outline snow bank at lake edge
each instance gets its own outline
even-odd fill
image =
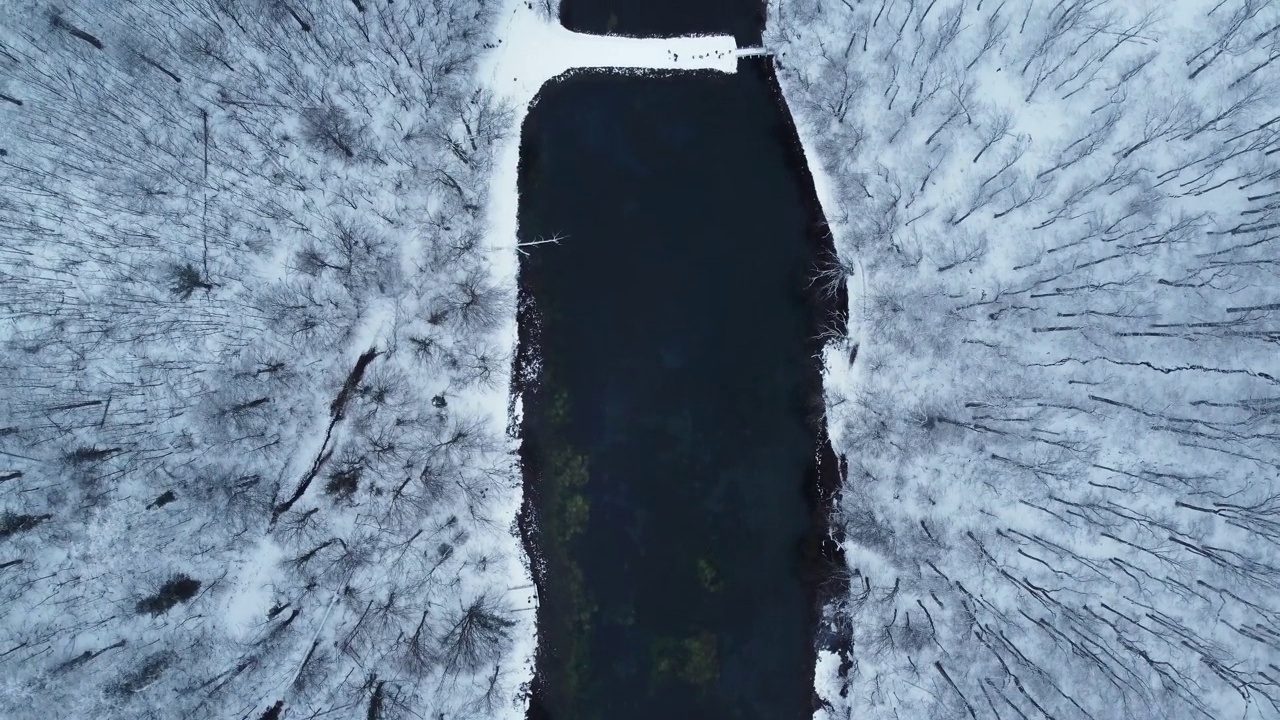
[[[848,247],[841,242],[848,229],[846,224],[835,220],[839,215],[832,211],[840,205],[833,180],[824,167],[818,152],[814,129],[802,113],[797,112],[790,98],[796,94],[786,73],[777,73],[776,77],[794,124],[819,203],[826,218],[835,248]],[[856,365],[850,361],[851,351],[862,344],[862,332],[850,313],[845,338],[828,340],[823,349],[822,368],[825,402],[830,405],[830,388],[849,388],[856,380]],[[814,691],[824,705],[839,706],[842,681],[840,674],[842,660],[836,652],[820,649],[815,667]],[[839,432],[840,425],[828,412],[824,415],[828,439],[837,458],[843,458],[846,450]],[[850,309],[862,293],[861,274],[851,274],[844,280]],[[814,713],[815,720],[834,720],[840,716],[822,707]],[[843,262],[856,262],[856,258],[839,258]],[[821,622],[831,622],[825,610]]]

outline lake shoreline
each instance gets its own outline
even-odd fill
[[[846,658],[850,647],[847,634],[833,631],[823,609],[847,593],[845,557],[830,517],[842,484],[844,470],[828,439],[824,413],[822,351],[833,331],[842,336],[848,317],[847,294],[842,286],[829,295],[812,282],[796,288],[807,308],[807,334],[802,391],[796,411],[813,439],[812,459],[803,475],[803,494],[808,513],[808,528],[801,544],[796,548],[799,579],[807,601],[806,627],[811,648],[803,671],[813,686],[819,650],[835,652]],[[540,393],[540,318],[526,274],[519,273],[517,322],[518,342],[512,375],[512,399],[522,402],[523,416],[519,451],[524,497],[516,525],[530,561],[530,571],[540,599],[537,612],[538,638],[533,679],[524,693],[528,700],[527,717],[531,720],[551,720],[547,668],[554,663],[548,641],[548,623],[566,621],[549,617],[544,599],[554,593],[565,594],[566,588],[549,586],[549,565],[544,534],[547,530],[547,499],[557,491],[548,486],[545,443],[550,440],[530,433],[530,418],[544,417],[547,393]],[[807,223],[805,234],[813,270],[835,257],[835,248],[805,158],[792,114],[787,107],[770,58],[740,60],[739,73],[754,73],[767,85],[781,120],[774,132],[802,200]],[[523,142],[520,147],[520,178],[525,180],[531,163],[537,165],[536,154]],[[823,705],[817,689],[813,687],[810,711],[817,711]]]
[[[848,292],[845,283],[839,283],[834,293],[823,293],[818,283],[811,283],[805,287],[806,302],[810,308],[810,340],[806,349],[809,359],[805,396],[816,399],[817,412],[812,410],[805,415],[815,437],[815,459],[805,480],[805,498],[809,506],[811,527],[802,567],[802,580],[810,600],[809,624],[813,648],[806,674],[814,681],[818,651],[836,652],[846,668],[852,649],[852,635],[837,629],[822,630],[824,624],[834,625],[824,609],[848,594],[848,588],[840,581],[847,576],[847,564],[843,548],[843,532],[831,521],[847,472],[847,460],[837,457],[830,441],[825,415],[823,367],[820,359],[830,334],[846,336],[849,316]],[[789,169],[796,177],[810,222],[806,236],[812,247],[811,252],[818,263],[834,262],[837,257],[835,243],[819,199],[793,114],[787,104],[771,57],[739,62],[760,66],[780,114],[785,119],[779,139],[786,151]],[[815,712],[824,705],[815,686],[812,703]]]

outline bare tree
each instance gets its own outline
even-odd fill
[[[514,621],[508,619],[499,605],[482,594],[451,618],[448,629],[441,639],[445,672],[470,671],[495,660],[510,639],[510,630],[514,625]]]

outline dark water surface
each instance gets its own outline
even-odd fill
[[[560,0],[560,18],[563,25],[573,31],[594,34],[613,34],[638,37],[663,37],[684,35],[733,34],[740,47],[754,47],[760,45],[765,20],[766,6],[764,0]]]
[[[822,570],[825,507],[817,488],[835,483],[834,461],[819,431],[821,395],[816,336],[823,324],[843,321],[808,294],[809,279],[825,246],[825,228],[786,113],[776,97],[768,59],[742,61],[737,76],[706,73],[643,77],[582,73],[545,86],[522,131],[520,234],[523,242],[562,235],[561,244],[533,247],[521,265],[521,374],[537,378],[525,388],[524,446],[527,504],[522,519],[540,590],[538,666],[530,716],[558,720],[798,719],[811,716],[816,590]]]

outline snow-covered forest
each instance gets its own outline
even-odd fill
[[[849,559],[849,597],[830,614],[854,639],[850,654],[827,654],[820,665],[829,718],[1280,718],[1280,316],[1280,4],[1269,0],[784,0],[771,9],[768,44],[778,52],[784,88],[810,155],[840,254],[815,281],[850,288],[851,332],[828,353],[828,418],[834,441],[851,466],[837,520]]]
[[[510,531],[520,491],[507,426],[508,380],[514,331],[513,247],[492,247],[482,225],[493,155],[512,112],[476,84],[474,65],[488,44],[498,6],[486,0],[308,2],[304,0],[145,0],[141,2],[5,2],[0,18],[0,717],[15,718],[499,717],[521,711],[533,621],[518,541]]]
[[[0,717],[489,718],[521,713],[533,631],[527,574],[510,525],[520,495],[508,419],[515,248],[495,245],[485,217],[498,149],[520,115],[478,84],[477,62],[493,46],[502,8],[490,0],[163,0],[52,3],[14,1],[0,12]],[[819,662],[826,718],[1280,718],[1280,277],[1280,2],[1266,0],[777,0],[767,34],[840,251],[814,282],[851,291],[851,328],[826,353],[828,425],[851,470],[836,518],[849,561],[848,596],[828,613],[853,646]]]

